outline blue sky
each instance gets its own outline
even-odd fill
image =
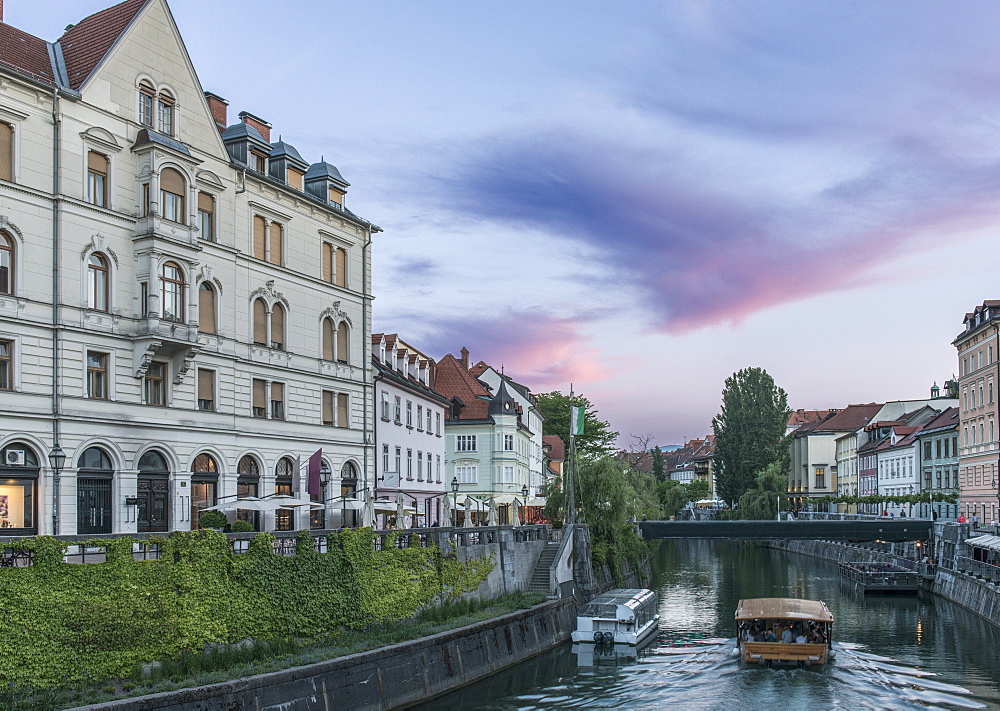
[[[956,371],[952,341],[967,310],[999,293],[994,273],[1000,224],[1000,4],[966,2],[757,2],[259,3],[203,3],[175,0],[171,7],[205,88],[229,99],[231,116],[243,109],[264,117],[311,162],[324,154],[352,184],[347,204],[384,228],[374,252],[375,324],[438,356],[468,346],[474,360],[484,359],[540,391],[576,385],[624,435],[652,433],[658,443],[677,443],[709,432],[725,377],[745,365],[764,366],[788,392],[792,407],[827,408],[858,402],[921,397]],[[49,40],[105,3],[12,0],[5,7],[6,21]]]

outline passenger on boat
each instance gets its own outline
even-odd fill
[[[781,643],[792,643],[794,637],[792,628],[789,624],[783,631],[781,635]]]
[[[796,637],[795,642],[799,644],[804,644],[808,641],[805,635],[800,631]]]
[[[764,642],[777,642],[777,636],[772,628],[768,628],[765,633],[763,639]]]

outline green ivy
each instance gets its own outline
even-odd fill
[[[136,539],[122,538],[87,541],[106,550],[107,563],[79,565],[62,562],[66,544],[44,536],[18,541],[13,547],[33,553],[35,566],[0,569],[0,685],[36,689],[128,675],[135,665],[202,650],[210,643],[233,643],[245,639],[320,639],[343,629],[363,629],[371,625],[411,617],[416,611],[437,601],[451,601],[479,586],[495,565],[491,557],[463,562],[442,555],[438,547],[396,547],[394,539],[387,540],[385,550],[375,552],[371,529],[348,529],[330,536],[327,553],[316,553],[311,533],[302,531],[296,539],[297,556],[274,555],[272,533],[256,534],[246,554],[235,555],[226,536],[216,531],[176,532],[161,540],[161,560],[135,561],[131,553]]]

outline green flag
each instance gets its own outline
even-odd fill
[[[585,408],[581,407],[571,406],[571,434],[575,436],[584,434],[584,428]]]

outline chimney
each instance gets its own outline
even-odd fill
[[[461,354],[461,362],[463,367],[468,371],[469,365],[469,350],[465,347],[463,347],[460,352]]]
[[[258,130],[261,134],[266,142],[270,143],[270,131],[272,127],[270,123],[245,111],[241,111],[238,116],[242,121]]]
[[[224,130],[228,124],[227,111],[228,101],[213,93],[206,91],[204,93],[211,113],[220,131]]]
[[[3,22],[3,0],[0,0],[0,22]]]

